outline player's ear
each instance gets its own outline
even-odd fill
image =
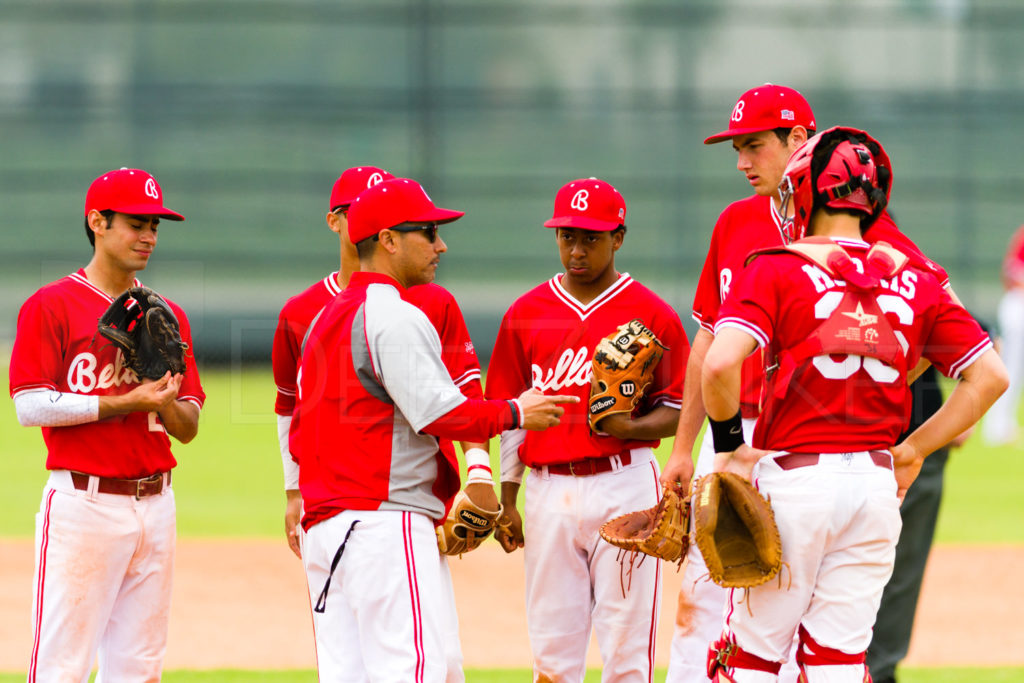
[[[386,229],[377,234],[381,247],[385,249],[388,253],[393,254],[397,253],[398,249],[398,242],[396,238],[397,233],[387,229]]]
[[[808,132],[806,128],[802,126],[796,126],[791,129],[788,138],[788,146],[791,151],[794,151],[806,142],[808,138]]]
[[[113,219],[113,215],[109,218],[103,215],[100,211],[94,209],[89,212],[87,219],[87,224],[90,230],[96,234],[102,233],[107,228],[108,228]]]

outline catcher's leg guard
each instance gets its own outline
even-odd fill
[[[771,676],[771,680],[775,680],[781,667],[781,662],[767,660],[741,649],[729,635],[724,634],[709,647],[707,672],[709,680],[719,683],[723,682],[736,683],[735,669],[762,672]]]
[[[798,683],[809,683],[813,680],[817,683],[848,681],[852,683],[873,683],[865,662],[866,652],[851,654],[821,645],[813,639],[803,625],[799,629],[799,646],[797,650],[796,659],[800,672]],[[819,667],[843,667],[831,670],[829,675],[825,676],[823,672],[812,671]]]

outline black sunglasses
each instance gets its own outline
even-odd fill
[[[393,231],[406,233],[413,232],[422,231],[429,242],[432,243],[436,242],[439,227],[437,223],[406,223],[388,228]],[[376,234],[373,239],[378,240],[379,238]]]

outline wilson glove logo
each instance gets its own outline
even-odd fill
[[[628,397],[635,395],[636,391],[636,383],[630,380],[622,382],[620,386],[620,392],[623,396]]]
[[[478,528],[485,528],[488,524],[488,520],[472,511],[463,509],[459,513],[461,521],[470,526]]]
[[[610,396],[595,400],[596,401],[592,402],[589,409],[591,414],[595,415],[605,411],[615,405],[615,398]]]

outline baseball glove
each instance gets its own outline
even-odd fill
[[[716,472],[699,479],[695,484],[691,503],[694,515],[693,537],[704,559],[711,579],[720,586],[746,588],[763,584],[775,576],[781,568],[781,540],[770,505],[748,481],[734,473]]]
[[[169,306],[156,292],[144,287],[132,287],[112,302],[98,323],[98,332],[123,351],[126,366],[132,369],[139,378],[160,379],[168,370],[173,374],[185,373],[184,353],[189,346],[181,340],[178,320]]]
[[[618,327],[615,332],[601,340],[596,347],[592,363],[592,377],[588,416],[590,427],[597,430],[598,423],[605,417],[618,413],[631,413],[642,398],[652,381],[654,371],[662,357],[665,347],[651,330],[638,318]]]
[[[631,552],[640,552],[680,564],[689,546],[689,500],[681,497],[673,488],[669,487],[664,490],[662,498],[656,506],[616,517],[604,523],[600,529],[600,536],[610,544]]]
[[[475,549],[490,535],[496,526],[503,510],[500,504],[497,510],[486,510],[476,505],[463,490],[457,494],[447,517],[442,525],[436,528],[439,551],[445,555],[460,555]]]

